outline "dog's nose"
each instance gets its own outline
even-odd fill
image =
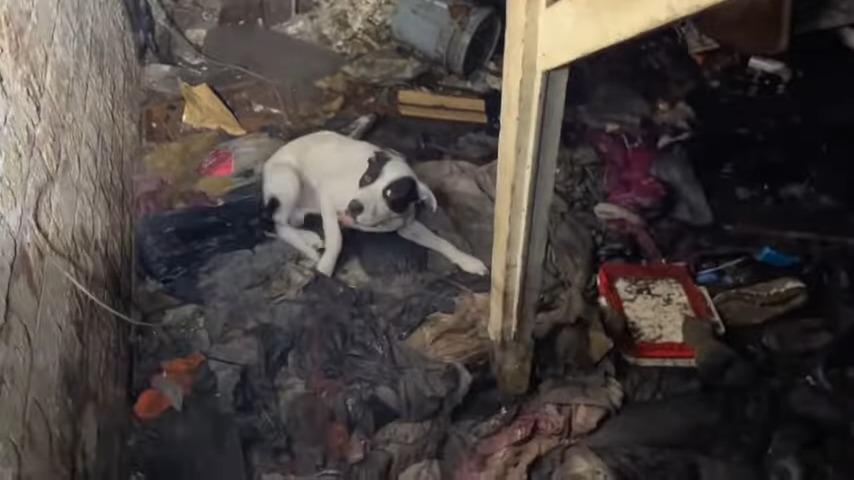
[[[354,199],[350,201],[347,207],[347,213],[350,217],[355,218],[364,211],[364,205],[359,201]]]

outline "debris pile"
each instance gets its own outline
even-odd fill
[[[391,19],[396,2],[391,0],[315,0],[311,11],[298,15],[273,29],[302,40],[326,46],[348,58],[355,58],[391,46]]]
[[[418,218],[443,238],[489,264],[492,258],[499,96],[483,84],[443,90],[454,78],[436,75],[429,61],[393,47],[389,28],[396,2],[320,2],[306,13],[295,6],[282,31],[336,51],[323,66],[304,61],[307,74],[295,80],[208,61],[208,69],[187,69],[186,62],[146,69],[152,95],[145,119],[149,150],[136,192],[138,266],[146,282],[137,289],[154,328],[138,332],[133,383],[137,424],[133,438],[136,477],[150,480],[191,478],[264,479],[314,478],[487,479],[499,478],[666,479],[852,478],[852,413],[852,230],[849,161],[853,147],[850,84],[821,83],[829,71],[854,77],[854,55],[832,31],[793,37],[785,55],[766,57],[739,53],[707,38],[690,23],[655,32],[575,62],[571,73],[541,282],[532,332],[535,348],[531,389],[516,399],[501,393],[490,367],[489,280],[464,275],[444,258],[393,235],[347,231],[336,276],[322,278],[292,247],[267,235],[260,214],[260,166],[287,140],[323,126],[403,152],[441,207]],[[203,50],[239,20],[216,2],[176,2],[218,12],[207,34],[184,35]],[[820,60],[810,54],[817,45],[829,53]]]

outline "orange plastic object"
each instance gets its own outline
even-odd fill
[[[135,415],[142,420],[152,420],[157,418],[172,406],[171,400],[163,393],[155,389],[147,389],[139,396],[133,410]]]
[[[191,392],[195,373],[199,366],[206,360],[205,356],[199,353],[194,353],[185,357],[168,360],[161,362],[161,371],[151,378],[163,377],[180,386],[185,396]],[[151,388],[144,391],[139,397],[134,407],[134,412],[137,417],[143,420],[151,420],[157,418],[173,405],[169,397],[157,389]]]
[[[186,357],[168,360],[161,362],[162,373],[156,376],[164,376],[169,380],[181,386],[182,390],[185,394],[189,394],[191,390],[195,373],[198,368],[206,359],[201,353],[195,353]]]

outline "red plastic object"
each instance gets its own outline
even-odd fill
[[[696,318],[714,321],[717,317],[706,296],[694,282],[687,268],[683,265],[669,264],[658,264],[640,265],[605,263],[600,269],[598,277],[598,286],[600,294],[605,300],[610,308],[621,314],[625,313],[621,299],[615,287],[617,280],[624,278],[669,279],[677,281],[681,285]],[[634,342],[630,340],[621,346],[623,353],[629,357],[644,361],[656,360],[665,361],[689,361],[695,358],[695,350],[685,343],[667,342],[660,343]]]
[[[217,149],[212,152],[198,169],[198,173],[203,176],[214,177],[231,177],[235,172],[235,168],[234,153],[229,150]]]

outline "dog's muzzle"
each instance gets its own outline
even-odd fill
[[[359,200],[355,200],[355,199],[350,201],[346,208],[346,214],[350,217],[355,220],[357,216],[364,212],[364,206]]]

